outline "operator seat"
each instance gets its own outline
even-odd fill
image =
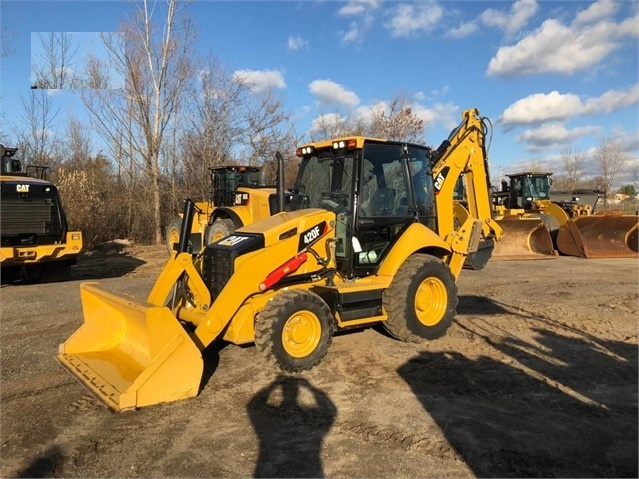
[[[394,210],[394,205],[396,193],[395,189],[391,188],[379,188],[374,192],[369,204],[368,209],[369,216],[385,216],[392,215]]]

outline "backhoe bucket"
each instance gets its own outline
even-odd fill
[[[549,231],[541,220],[536,218],[527,219],[504,219],[497,222],[503,231],[501,240],[495,243],[495,247],[492,254],[492,259],[497,260],[525,260],[552,259],[557,257]]]
[[[638,226],[639,216],[605,215],[591,215],[579,217],[568,221],[561,227],[557,237],[557,246],[561,254],[589,258],[638,257]]]
[[[85,322],[69,339],[60,345],[57,360],[65,367],[86,387],[115,411],[120,411],[193,397],[198,393],[203,371],[203,363],[201,352],[169,309],[139,302],[102,291],[97,287],[97,283],[82,283],[80,289]]]

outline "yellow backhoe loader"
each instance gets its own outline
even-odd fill
[[[491,216],[482,119],[476,109],[464,111],[462,122],[435,153],[426,146],[361,137],[351,137],[307,144],[296,150],[302,161],[294,189],[278,195],[279,213],[239,229],[196,254],[188,253],[188,238],[194,214],[193,202],[186,200],[179,243],[144,303],[103,291],[96,282],[81,284],[84,324],[59,347],[58,361],[113,410],[120,411],[192,397],[200,392],[203,368],[202,351],[219,337],[234,344],[254,344],[259,352],[283,371],[296,372],[314,367],[327,353],[335,331],[380,323],[397,340],[420,341],[441,337],[451,325],[458,304],[456,280],[468,255],[478,251],[480,243],[499,238],[502,232]],[[460,227],[454,227],[452,190],[460,174],[475,186],[470,195],[469,217]]]
[[[277,213],[277,191],[275,186],[267,185],[261,169],[254,166],[223,166],[210,168],[210,196],[208,201],[194,202],[195,218],[192,225],[189,237],[189,246],[192,252],[199,252],[207,245],[221,239],[240,227]],[[178,216],[171,221],[166,229],[166,245],[170,255],[173,251],[175,246],[178,242],[182,223],[182,217]]]
[[[493,195],[494,216],[504,231],[504,239],[494,251],[494,259],[536,259],[553,258],[560,254],[587,258],[608,257],[638,257],[637,233],[639,217],[632,215],[622,215],[620,211],[593,213],[594,206],[580,203],[577,198],[567,201],[552,201],[550,190],[552,173],[523,172],[509,175],[510,184],[504,182],[501,192]]]

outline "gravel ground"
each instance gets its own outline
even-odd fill
[[[68,282],[47,284],[6,284],[1,288],[0,361],[1,477],[557,477],[638,477],[637,353],[638,262],[631,259],[586,260],[566,257],[545,261],[491,262],[483,271],[463,271],[459,283],[459,303],[456,321],[444,338],[424,344],[402,344],[373,327],[336,335],[328,355],[318,367],[301,375],[285,376],[265,364],[253,346],[242,347],[216,342],[206,352],[202,392],[195,398],[118,414],[109,411],[53,360],[58,346],[82,323],[79,282],[98,279],[106,290],[144,300],[167,258],[163,248],[131,247],[83,258]]]

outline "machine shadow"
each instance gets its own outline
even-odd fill
[[[147,263],[144,261],[134,257],[125,249],[117,246],[115,247],[106,249],[102,248],[95,251],[81,255],[71,273],[72,279],[79,280],[93,280],[111,278],[124,276],[131,273],[140,266]]]
[[[638,477],[637,371],[637,345],[614,341],[606,341],[547,319],[530,316],[526,321],[535,321],[535,339],[529,342],[511,335],[497,342],[484,332],[483,326],[466,320],[460,327],[481,337],[499,353],[472,359],[459,352],[422,352],[397,369],[399,375],[406,381],[426,411],[436,422],[450,443],[477,477]],[[478,311],[464,300],[460,309],[468,315]]]
[[[58,446],[53,446],[48,449],[41,455],[33,460],[33,462],[23,469],[19,470],[13,477],[22,478],[37,478],[58,477],[57,471],[58,465],[63,463],[64,459],[64,456]]]
[[[458,298],[457,314],[463,315],[484,314],[496,315],[497,314],[512,314],[512,311],[505,306],[487,297],[474,295],[459,295]]]
[[[270,477],[274,478],[299,477],[320,478],[324,477],[321,455],[323,439],[330,429],[337,415],[336,406],[324,392],[314,387],[305,378],[280,375],[266,387],[258,392],[247,404],[247,411],[260,443],[259,455],[253,477]]]

